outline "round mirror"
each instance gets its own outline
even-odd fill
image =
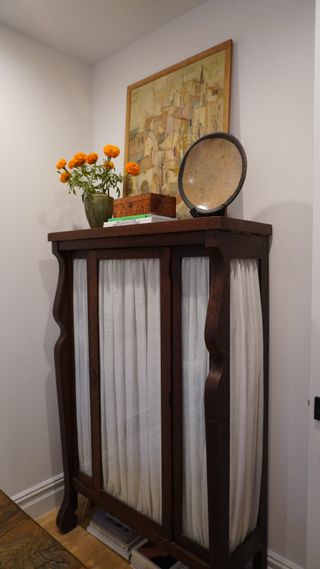
[[[232,135],[224,133],[214,133],[203,137],[193,144],[184,156],[180,167],[178,181],[181,197],[191,210],[195,210],[197,215],[211,215],[216,214],[230,204],[240,191],[245,179],[247,167],[246,154],[239,140]]]

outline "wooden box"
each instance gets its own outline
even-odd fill
[[[176,199],[174,196],[170,196],[153,193],[147,193],[145,194],[135,195],[114,200],[113,213],[113,217],[119,217],[142,214],[153,214],[175,218],[176,216]]]

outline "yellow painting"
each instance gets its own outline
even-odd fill
[[[193,143],[204,135],[215,132],[229,132],[229,115],[232,41],[230,40],[128,87],[126,138],[126,161],[134,161],[139,163],[141,170],[140,175],[130,180],[125,189],[126,195],[150,192],[177,196],[177,209],[184,217],[183,206],[178,191],[178,173],[183,156]]]

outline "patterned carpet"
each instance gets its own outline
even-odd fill
[[[25,513],[0,490],[0,569],[83,569],[84,567],[78,560]]]

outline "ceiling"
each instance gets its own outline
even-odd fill
[[[0,23],[10,27],[50,46],[92,64],[105,58],[118,51],[164,24],[201,4],[205,0],[0,0]]]

